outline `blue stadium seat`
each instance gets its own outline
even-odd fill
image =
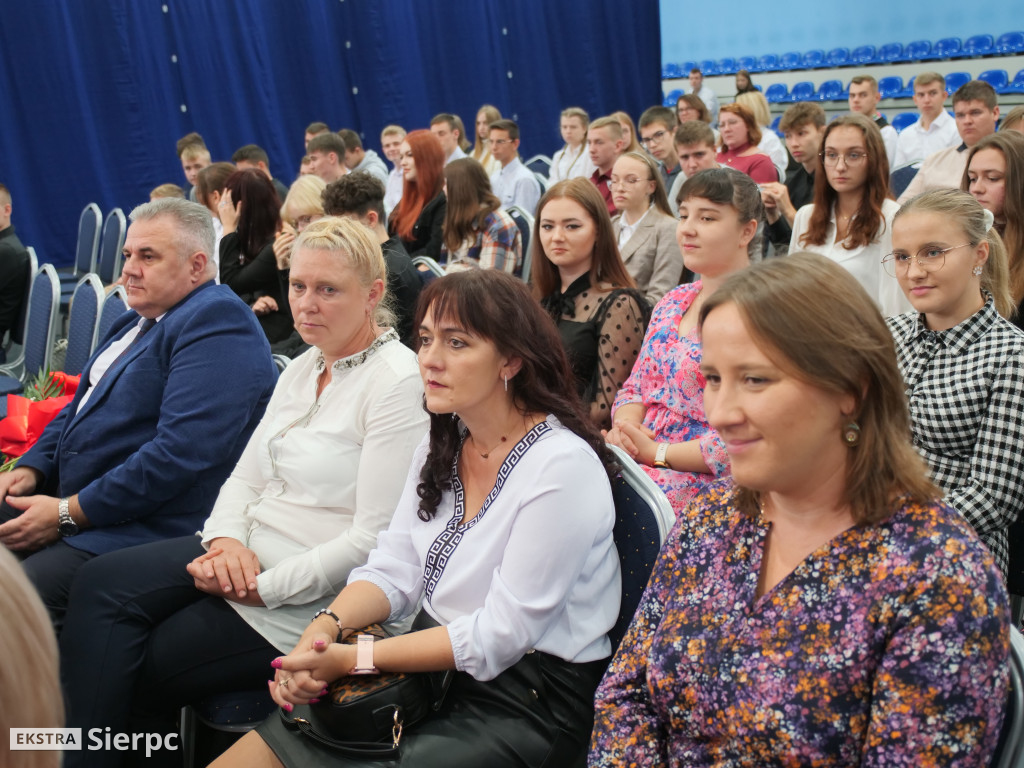
[[[968,82],[972,79],[970,74],[966,72],[952,72],[945,75],[946,90],[947,94],[951,95],[960,87]]]
[[[1009,77],[1007,71],[1002,69],[993,69],[984,71],[979,74],[977,79],[981,80],[990,84],[997,93],[1003,94],[1009,92]]]
[[[782,103],[789,100],[789,94],[787,85],[783,83],[770,84],[765,92],[765,99],[770,103]]]
[[[927,59],[931,56],[932,50],[932,45],[930,41],[926,40],[917,40],[908,44],[904,53],[903,60],[908,61],[919,61]]]
[[[1024,32],[1020,31],[1015,31],[1003,34],[997,39],[995,48],[997,53],[1004,54],[1015,53],[1024,51]]]
[[[839,80],[827,80],[820,85],[816,97],[818,101],[837,101],[843,99],[843,83]]]
[[[691,70],[698,67],[698,63],[695,61],[687,61],[682,63],[681,68],[682,73],[681,76],[684,77],[688,77]]]
[[[666,94],[663,100],[663,106],[674,108],[676,105],[679,98],[684,92],[680,89],[674,89],[667,94]]]
[[[877,56],[877,61],[881,63],[887,63],[899,61],[903,58],[903,45],[898,42],[894,42],[880,46]]]
[[[1024,93],[1024,69],[1021,69],[1016,75],[1013,80],[1009,85],[1008,92],[1013,93]]]
[[[714,76],[719,74],[717,64],[717,62],[710,60],[703,60],[700,64],[700,69],[703,76]]]
[[[763,71],[765,72],[777,70],[779,68],[778,57],[774,54],[765,54],[759,58],[758,63],[759,71]]]
[[[892,120],[891,124],[896,131],[900,132],[918,120],[918,114],[914,112],[906,112],[895,115]]]
[[[936,41],[933,51],[934,58],[947,59],[959,57],[961,55],[962,45],[960,38],[956,37],[949,37]]]
[[[783,136],[779,129],[779,126],[783,115],[776,115],[770,126],[771,130],[781,137]]]
[[[983,34],[973,36],[969,38],[964,42],[963,49],[963,55],[974,57],[989,55],[993,53],[995,49],[995,43],[993,35]]]
[[[668,63],[662,66],[662,79],[674,79],[683,77],[682,70],[678,63]]]
[[[853,63],[858,64],[868,64],[877,63],[876,52],[875,46],[871,45],[866,45],[855,48],[852,52],[850,58]]]
[[[845,66],[850,60],[850,52],[848,48],[842,47],[831,50],[827,55],[826,60],[829,66],[834,67],[838,67]]]
[[[801,67],[802,55],[798,52],[790,52],[783,54],[779,61],[780,68],[784,70],[791,70],[800,69]]]
[[[813,83],[809,81],[802,81],[795,84],[791,92],[791,100],[795,102],[812,101],[815,99],[815,91]]]
[[[753,73],[759,71],[757,59],[750,56],[739,57],[737,61],[737,68]]]
[[[734,74],[738,69],[737,64],[735,59],[730,57],[720,59],[717,63],[717,70],[720,75]]]
[[[882,99],[886,99],[895,98],[897,94],[901,92],[903,88],[903,84],[902,77],[898,76],[889,76],[881,78],[878,82],[878,89]]]
[[[820,68],[824,65],[825,59],[825,52],[820,49],[812,49],[805,53],[802,60],[802,66],[806,69]]]
[[[913,98],[914,83],[917,77],[912,77],[908,80],[906,85],[899,93],[895,94],[893,98]]]

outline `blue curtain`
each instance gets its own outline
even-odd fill
[[[185,184],[174,142],[189,131],[201,132],[215,160],[226,160],[242,144],[257,143],[269,153],[273,175],[289,183],[297,173],[305,126],[316,119],[360,132],[367,147],[379,150],[379,130],[388,123],[424,129],[433,115],[446,110],[462,116],[471,139],[477,107],[490,102],[521,125],[523,157],[559,149],[558,112],[569,105],[582,106],[595,117],[621,108],[636,117],[644,108],[661,102],[658,0],[593,0],[587,3],[412,0],[49,0],[7,0],[0,18],[0,181],[12,190],[15,224],[24,243],[36,246],[41,262],[72,263],[79,213],[88,202],[97,202],[105,213],[117,205],[129,211],[162,182]]]

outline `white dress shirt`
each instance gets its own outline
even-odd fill
[[[364,563],[380,531],[389,525],[416,447],[427,430],[427,417],[422,407],[422,387],[415,355],[399,341],[396,333],[390,330],[365,352],[335,362],[330,381],[318,398],[315,390],[324,359],[315,346],[291,363],[282,374],[264,416],[220,494],[201,534],[204,546],[220,536],[239,540],[258,555],[262,570],[257,578],[258,592],[267,607],[246,606],[228,601],[241,617],[274,646],[286,652],[294,646],[316,610],[328,604],[342,588],[351,570]]]
[[[575,153],[568,145],[564,147],[553,155],[549,176],[549,184],[553,184],[559,181],[582,176],[589,178],[596,169],[592,162],[585,142],[583,142]]]
[[[541,195],[540,185],[533,173],[522,163],[519,157],[515,158],[490,178],[492,188],[496,196],[501,200],[503,208],[507,209],[514,205],[518,206],[529,214],[533,215]]]
[[[467,157],[466,153],[462,149],[458,144],[453,151],[447,158],[445,162],[445,165],[449,164],[454,161],[460,159]]]
[[[612,536],[615,514],[608,477],[592,448],[550,416],[535,427],[513,448],[498,474],[498,480],[477,515],[463,525],[462,483],[453,471],[453,488],[444,493],[434,518],[427,523],[417,518],[419,471],[427,455],[428,440],[419,447],[392,525],[382,534],[366,566],[354,570],[348,582],[369,581],[383,590],[392,607],[391,621],[410,615],[422,599],[425,610],[448,629],[457,668],[480,680],[491,680],[533,648],[576,663],[606,658],[611,648],[606,634],[617,619],[621,588],[618,556]]]
[[[875,240],[867,245],[848,250],[836,241],[835,215],[833,211],[826,234],[825,242],[821,245],[802,245],[799,238],[807,231],[814,204],[805,205],[798,210],[794,219],[789,254],[804,250],[822,254],[846,269],[858,280],[875,302],[884,316],[888,317],[910,311],[912,307],[900,288],[897,280],[886,272],[882,264],[883,257],[892,251],[892,225],[893,219],[900,206],[893,200],[887,199],[882,203],[882,228]]]
[[[921,160],[943,149],[958,146],[961,142],[954,118],[943,109],[927,129],[922,128],[920,119],[908,126],[898,135],[896,156],[893,168],[898,168],[912,162]]]
[[[384,199],[385,212],[389,216],[392,210],[397,206],[401,199],[403,192],[403,185],[404,181],[402,169],[397,165],[389,172]]]

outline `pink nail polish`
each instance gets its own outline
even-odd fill
[[[292,712],[294,708],[292,704],[288,703],[284,703],[283,708],[288,712]]]
[[[316,704],[320,702],[320,699],[318,698],[312,698],[309,703],[312,704]]]
[[[325,642],[322,640],[318,640],[314,642],[314,647],[317,648],[322,648],[325,646]]]
[[[282,662],[280,658],[275,658],[270,664],[272,668],[278,669],[282,669]]]

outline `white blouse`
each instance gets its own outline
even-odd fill
[[[794,219],[789,253],[808,251],[824,255],[846,269],[858,280],[875,302],[885,318],[913,310],[896,279],[888,274],[882,264],[883,257],[892,251],[892,225],[893,219],[900,206],[893,200],[885,199],[882,205],[883,223],[877,238],[867,245],[848,250],[836,241],[835,215],[833,211],[827,230],[825,241],[822,245],[801,245],[800,238],[808,229],[814,205],[809,203],[798,210]]]
[[[341,590],[351,570],[364,563],[380,532],[389,525],[417,445],[427,431],[427,416],[422,405],[422,387],[415,355],[399,341],[394,331],[387,331],[365,352],[334,362],[328,386],[316,397],[317,377],[323,369],[323,355],[314,347],[292,362],[282,374],[264,416],[219,495],[201,534],[205,548],[215,538],[228,536],[242,542],[258,555],[262,571],[257,578],[258,592],[267,607],[251,607],[229,601],[242,618],[278,649],[290,652],[317,609]]]
[[[559,181],[582,176],[590,177],[596,169],[591,160],[586,141],[583,141],[578,152],[573,152],[567,145],[553,155],[549,175],[549,186]]]
[[[391,526],[382,534],[366,565],[353,571],[348,582],[366,580],[380,587],[392,606],[391,621],[410,615],[422,600],[428,613],[448,629],[457,668],[480,680],[491,680],[533,648],[572,662],[598,661],[611,653],[606,633],[616,621],[620,603],[619,561],[612,536],[615,515],[609,480],[592,448],[550,416],[527,433],[503,462],[497,481],[478,514],[463,526],[462,485],[453,471],[453,489],[444,493],[435,517],[427,523],[417,517],[419,498],[415,490],[429,448],[426,438],[417,450],[406,486]]]

